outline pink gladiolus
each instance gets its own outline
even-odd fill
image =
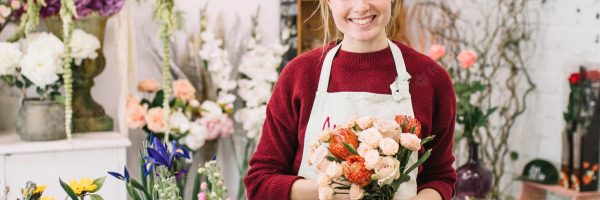
[[[197,198],[198,196],[198,200],[206,200],[206,193],[204,192],[199,192]]]

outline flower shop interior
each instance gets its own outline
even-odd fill
[[[0,0],[0,167],[0,200],[103,199],[113,200],[198,199],[248,199],[243,181],[250,166],[249,161],[259,144],[269,101],[282,69],[297,56],[323,45],[323,24],[318,0],[36,0]],[[400,28],[391,38],[429,57],[445,69],[452,81],[456,96],[456,119],[452,151],[455,158],[456,180],[452,199],[600,199],[598,184],[600,150],[600,0],[391,0],[400,2],[398,15],[390,20]],[[344,150],[360,154],[361,148],[344,142]],[[349,188],[352,199],[371,197],[366,194],[352,197],[354,185]],[[351,127],[363,130],[360,117]],[[380,0],[352,0],[345,2],[364,3]],[[340,158],[335,155],[327,157],[331,163]],[[319,187],[319,199],[329,199],[323,193]],[[399,141],[401,150],[411,149]],[[379,148],[386,154],[382,140]]]

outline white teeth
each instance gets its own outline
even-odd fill
[[[362,18],[358,19],[354,18],[353,20],[352,17],[350,21],[356,24],[362,25],[370,23],[373,19],[373,17],[368,17],[366,18]]]

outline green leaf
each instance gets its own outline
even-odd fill
[[[326,159],[333,162],[342,162],[342,160],[337,158],[337,157],[332,156],[328,155],[327,154]]]
[[[138,193],[134,190],[132,185],[130,184],[132,183],[128,183],[127,186],[127,190],[130,196],[133,200],[141,200],[141,198]]]
[[[63,180],[59,178],[59,182],[61,186],[63,189],[72,200],[78,200],[78,197],[77,196],[70,187],[66,183],[62,181]]]
[[[164,94],[163,90],[159,90],[156,94],[154,98],[150,107],[155,107],[162,106],[163,102]]]
[[[192,200],[198,200],[197,194],[199,193],[201,181],[201,174],[199,173],[197,173],[195,177],[194,183],[193,187]]]
[[[92,200],[104,200],[100,195],[96,194],[91,194],[89,195],[91,199]]]
[[[346,148],[347,149],[353,154],[355,155],[359,155],[358,154],[355,148],[349,144],[345,142],[343,142],[343,144]]]
[[[423,145],[427,143],[435,138],[435,135],[430,135],[432,136],[429,136],[425,138],[421,141],[421,145]]]
[[[150,194],[147,192],[145,187],[137,181],[131,178],[129,179],[131,183],[131,184],[134,188],[139,190],[144,193],[145,197],[148,199],[150,199]]]
[[[402,173],[407,174],[408,174],[413,170],[415,169],[427,160],[431,154],[431,149],[430,149],[426,151],[419,160],[406,170]]]
[[[93,193],[101,189],[102,186],[105,180],[106,176],[102,177],[100,177],[94,180],[93,183],[94,184],[97,186],[95,190],[90,191],[90,193]]]

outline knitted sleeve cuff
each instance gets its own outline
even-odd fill
[[[418,191],[421,191],[422,189],[429,188],[434,190],[438,192],[441,196],[443,200],[451,200],[453,195],[454,195],[454,186],[448,183],[441,181],[433,181],[422,184],[418,187]]]

